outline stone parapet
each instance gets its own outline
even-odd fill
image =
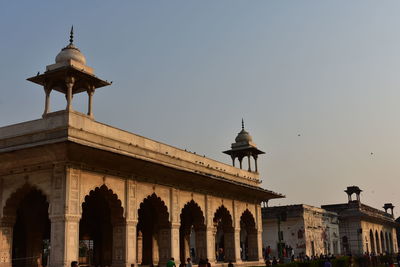
[[[0,153],[20,149],[41,145],[66,141],[70,141],[97,148],[138,158],[163,164],[175,168],[214,177],[219,177],[255,186],[259,186],[260,182],[258,173],[251,172],[234,167],[203,156],[167,145],[135,134],[112,127],[95,121],[90,117],[81,113],[73,111],[59,111],[48,114],[42,119],[16,124],[0,128]]]

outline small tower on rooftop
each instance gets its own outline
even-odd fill
[[[348,200],[349,202],[353,201],[352,199],[352,195],[355,194],[356,194],[356,200],[354,201],[360,202],[360,193],[363,191],[357,186],[350,186],[344,191],[346,192],[348,196]]]
[[[388,209],[390,209],[392,217],[394,214],[393,209],[394,211],[394,205],[391,203],[385,203],[383,207],[386,213],[388,213]]]
[[[248,157],[248,171],[252,171],[251,168],[251,157],[253,157],[255,164],[255,172],[258,172],[257,159],[259,154],[264,154],[266,153],[258,149],[253,141],[251,136],[244,128],[244,122],[242,118],[242,130],[240,131],[235,139],[235,143],[232,143],[231,149],[223,152],[224,153],[230,155],[232,159],[233,166],[235,166],[235,159],[238,158],[241,170],[242,168],[242,162],[243,158]]]
[[[38,73],[37,75],[27,79],[27,80],[40,85],[43,86],[45,93],[45,105],[43,117],[46,117],[50,112],[50,93],[54,90],[65,94],[67,102],[66,111],[73,111],[72,103],[73,95],[82,92],[87,92],[88,96],[88,110],[87,115],[93,119],[92,99],[95,91],[98,88],[110,85],[111,83],[100,79],[94,75],[94,69],[86,65],[86,58],[77,47],[73,44],[73,26],[70,32],[69,44],[61,50],[55,59],[55,64],[53,64],[46,66],[46,71],[42,74]]]

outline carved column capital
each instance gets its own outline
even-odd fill
[[[94,96],[93,95],[95,91],[95,86],[91,85],[88,85],[87,90],[86,90],[88,95],[90,96]]]
[[[4,216],[0,221],[0,227],[13,227],[16,221],[16,216]]]
[[[50,215],[49,218],[52,223],[61,222],[79,222],[81,218],[81,216],[79,215],[53,215],[55,216]]]
[[[66,76],[65,81],[66,85],[69,86],[67,85],[72,84],[72,86],[75,82],[75,77],[73,76]]]
[[[137,220],[126,220],[125,223],[127,226],[137,226],[138,222]]]
[[[172,223],[171,224],[171,228],[174,229],[179,229],[181,225],[180,222],[174,222]]]

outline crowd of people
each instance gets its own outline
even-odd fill
[[[395,267],[395,265],[400,266],[400,252],[397,254],[393,254],[387,253],[378,255],[374,253],[365,253],[364,255],[355,257],[350,254],[346,255],[348,258],[348,263],[350,267],[356,266],[363,267],[375,267],[380,266]],[[301,252],[296,258],[293,253],[290,257],[286,255],[283,255],[279,258],[271,255],[268,247],[265,251],[264,258],[266,266],[274,266],[279,264],[283,264],[293,262],[307,262],[319,260],[323,262],[325,267],[332,267],[332,261],[336,259],[336,256],[332,254],[323,254],[311,256],[311,257]]]
[[[272,266],[280,264],[288,263],[293,262],[307,262],[317,260],[323,260],[329,263],[323,267],[330,267],[331,265],[329,264],[332,260],[336,258],[335,256],[331,254],[325,255],[322,254],[318,256],[314,256],[308,257],[310,256],[303,254],[301,254],[296,257],[292,254],[291,257],[284,257],[278,258],[274,256],[267,256],[265,259],[266,266]]]
[[[300,253],[297,257],[295,257],[292,249],[290,258],[287,254],[282,254],[281,259],[271,255],[271,250],[268,246],[264,251],[264,258],[266,266],[275,266],[279,264],[283,264],[293,262],[307,262],[319,260],[323,261],[323,267],[332,267],[332,260],[336,259],[336,256],[332,254],[325,254],[315,255],[310,257],[304,253]],[[356,266],[363,267],[375,267],[383,265],[389,267],[395,267],[395,263],[400,267],[400,252],[396,255],[387,253],[383,254],[377,255],[373,253],[366,253],[360,257],[354,257],[351,255],[347,255],[350,267]],[[198,267],[211,267],[211,264],[208,259],[200,259],[198,263]],[[181,262],[178,267],[193,267],[192,259],[187,257],[186,262]],[[165,267],[176,267],[175,260],[174,258],[170,258]],[[71,267],[80,267],[77,261],[71,262]],[[229,261],[228,267],[234,267],[233,261]]]

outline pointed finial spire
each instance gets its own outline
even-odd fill
[[[244,121],[242,117],[242,130],[244,130]]]
[[[73,25],[72,25],[70,33],[70,37],[69,42],[70,40],[70,45],[74,44],[73,43]]]

